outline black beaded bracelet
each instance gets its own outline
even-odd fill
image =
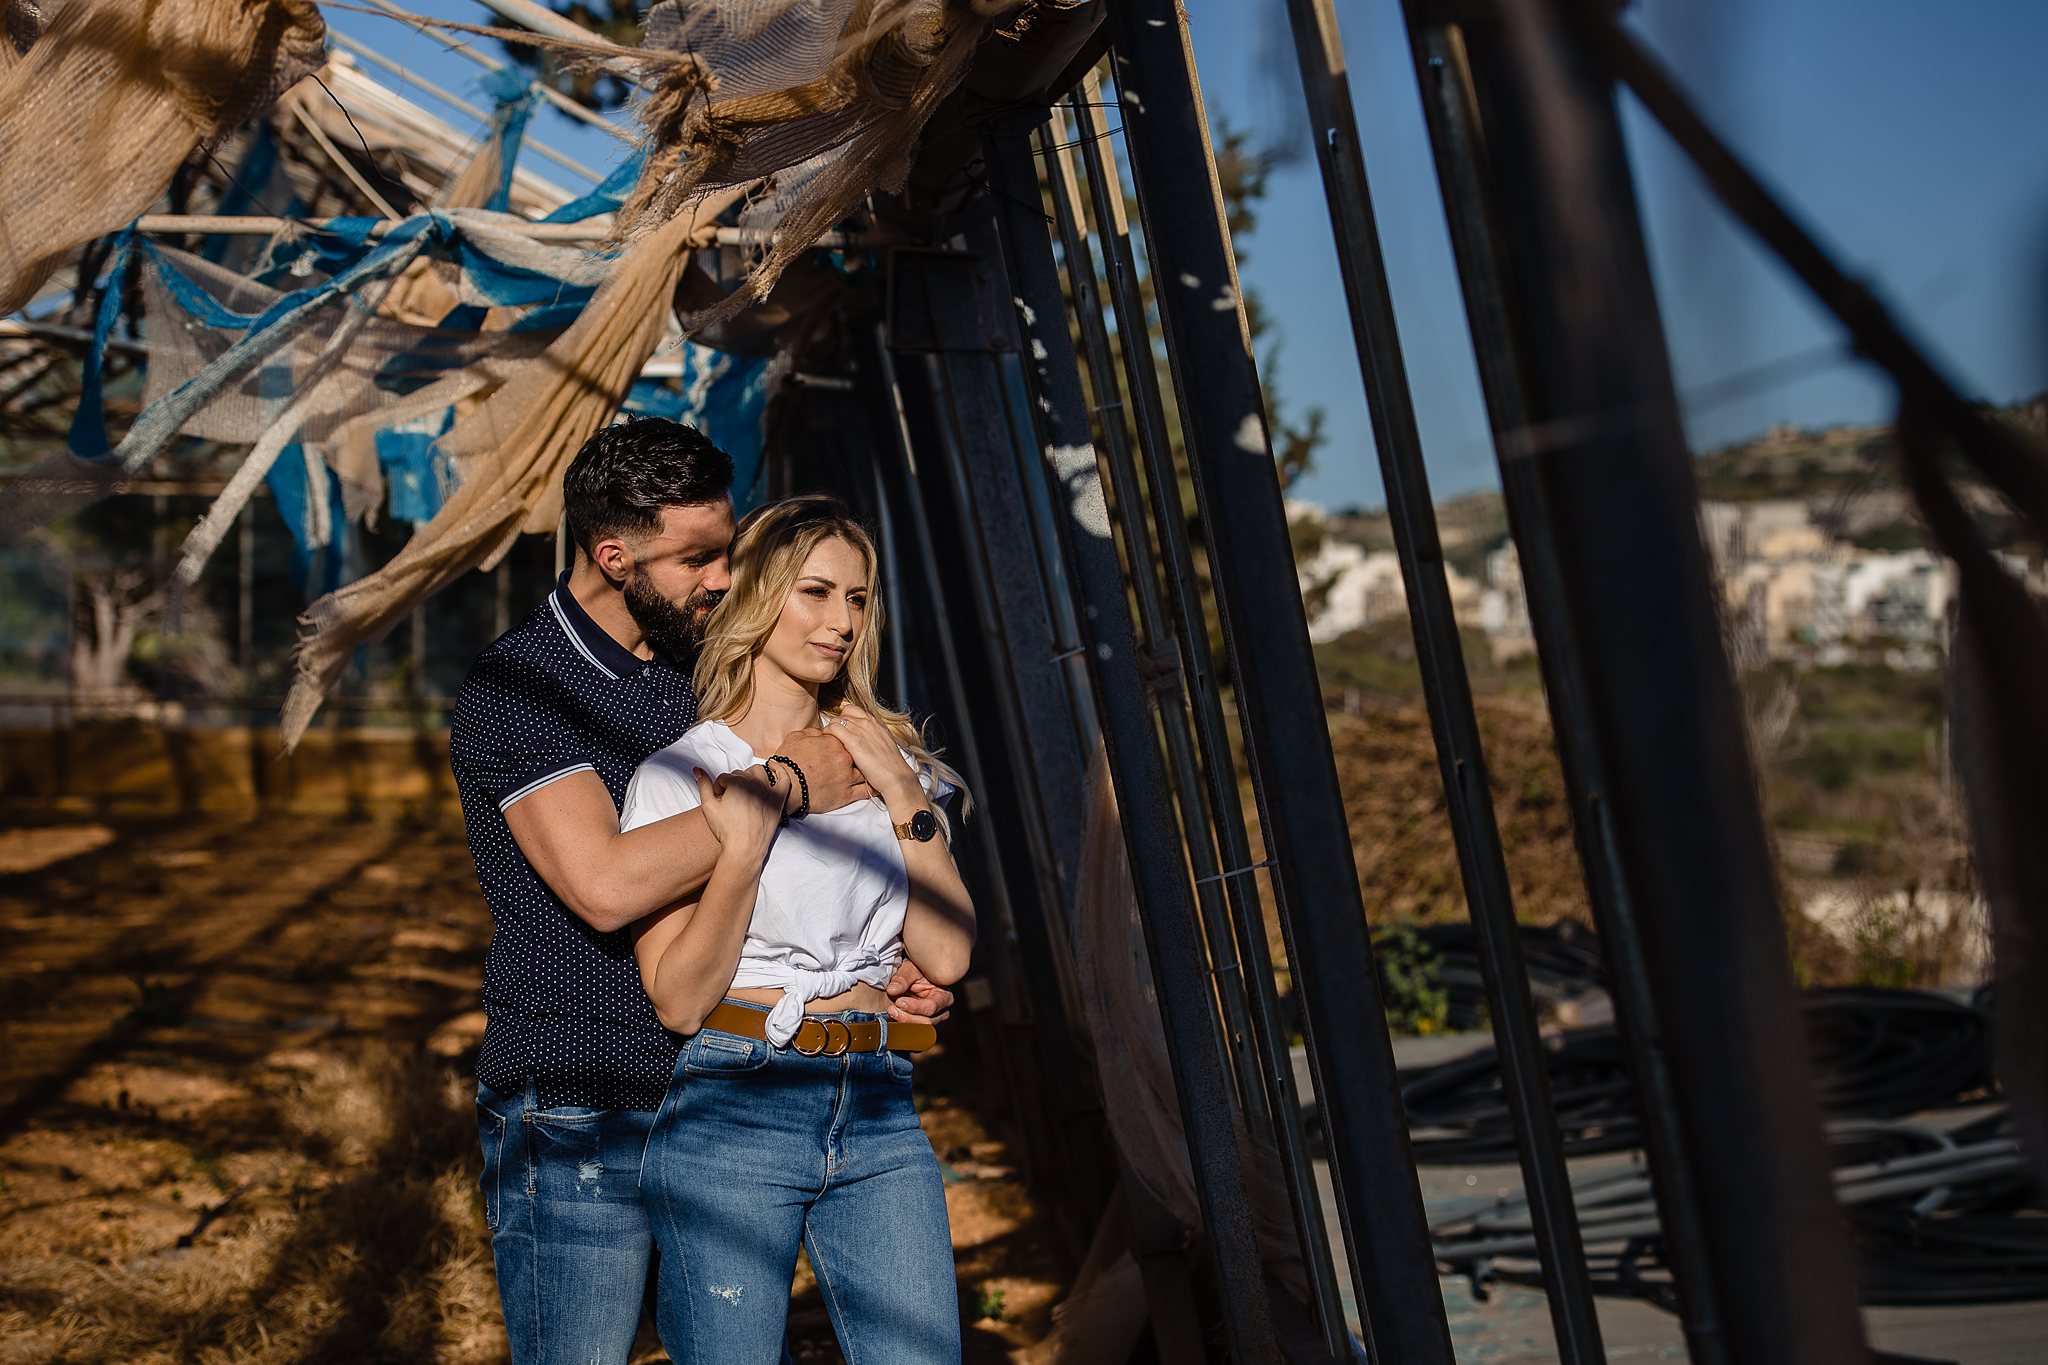
[[[783,817],[784,822],[790,819],[803,819],[810,811],[810,799],[807,780],[801,768],[790,757],[778,754],[769,756],[768,763],[780,762],[787,765],[797,782],[800,796],[799,807]]]

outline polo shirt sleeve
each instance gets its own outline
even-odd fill
[[[502,810],[550,784],[579,771],[596,771],[584,741],[570,718],[568,700],[558,681],[544,670],[509,653],[491,652],[479,658],[459,692],[450,722],[450,762],[459,783],[484,795]]]
[[[624,832],[698,807],[701,803],[692,768],[709,766],[680,742],[656,753],[642,763],[633,775],[621,808],[620,829]]]

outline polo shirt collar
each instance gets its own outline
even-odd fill
[[[609,678],[615,680],[634,675],[649,662],[622,646],[591,618],[569,589],[569,571],[564,570],[548,600],[555,616],[572,643],[585,658]]]

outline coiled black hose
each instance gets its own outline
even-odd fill
[[[1949,1106],[1986,1093],[1991,1083],[1987,1019],[1972,1006],[1925,992],[1853,988],[1807,992],[1802,1013],[1823,1108],[1833,1116],[1887,1118]],[[1464,1164],[1515,1161],[1516,1149],[1495,1052],[1490,1047],[1471,1056],[1403,1073],[1403,1094],[1418,1162]],[[1584,1155],[1639,1146],[1640,1126],[1619,1033],[1610,1026],[1563,1031],[1547,1039],[1550,1081],[1567,1156]]]
[[[1984,1010],[1928,993],[1860,988],[1810,992],[1803,1001],[1803,1016],[1835,1160],[1837,1189],[1857,1247],[1861,1296],[1870,1304],[1926,1306],[2048,1299],[2048,1212],[2005,1110],[1953,1128],[1901,1118],[1987,1099],[1995,1093]],[[1468,1164],[1512,1162],[1517,1154],[1499,1084],[1498,1061],[1491,1051],[1403,1074],[1417,1161]],[[1659,1229],[1647,1171],[1639,1164],[1575,1179],[1574,1198],[1597,1289],[1661,1299],[1670,1292],[1658,1258]],[[1569,1031],[1549,1039],[1549,1068],[1568,1155],[1584,1155],[1639,1146],[1636,1113],[1618,1036],[1612,1027]],[[1510,1197],[1447,1212],[1433,1229],[1439,1261],[1473,1276],[1533,1281],[1535,1244],[1525,1203]]]

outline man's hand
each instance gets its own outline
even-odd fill
[[[925,1022],[936,1024],[947,1020],[955,998],[952,992],[929,981],[911,960],[905,958],[885,989],[891,1001],[889,1017],[900,1022]]]
[[[873,792],[855,765],[849,752],[837,737],[820,728],[813,727],[794,731],[784,737],[776,753],[790,758],[802,769],[809,792],[811,813],[831,811],[871,797]]]

